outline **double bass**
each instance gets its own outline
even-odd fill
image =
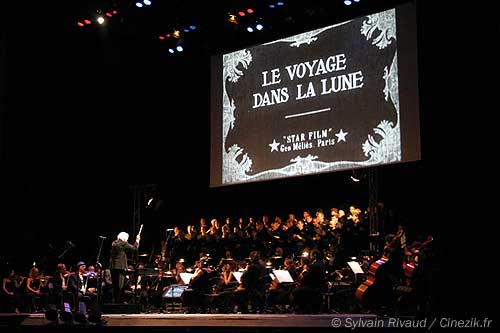
[[[414,272],[418,265],[418,260],[420,249],[426,246],[434,240],[432,236],[428,236],[427,240],[415,247],[409,249],[405,259],[403,263],[403,269],[406,280],[406,286],[412,286]]]
[[[396,234],[390,242],[386,244],[384,248],[384,252],[381,258],[371,263],[365,281],[359,285],[355,292],[355,298],[360,302],[364,304],[367,292],[372,289],[377,280],[377,274],[381,272],[381,267],[388,262],[390,258],[388,250],[394,247],[397,241],[404,238],[404,230],[400,227]],[[403,239],[401,243],[404,243]]]

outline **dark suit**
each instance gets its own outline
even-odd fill
[[[121,240],[117,239],[118,240],[113,241],[111,250],[110,259],[110,266],[113,288],[113,296],[115,302],[123,302],[123,290],[126,272],[128,267],[127,260],[127,254],[130,254],[136,251],[138,247],[138,242],[136,242],[132,245],[126,241]]]

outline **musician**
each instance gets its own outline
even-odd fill
[[[286,305],[289,305],[290,296],[292,292],[296,286],[296,282],[292,283],[288,283],[284,284],[279,282],[276,277],[272,282],[268,289],[267,304],[272,312],[283,312]],[[284,261],[284,265],[283,269],[288,271],[293,280],[293,281],[297,281],[299,275],[296,268],[295,263],[292,257],[286,257]]]
[[[28,312],[37,312],[36,300],[40,294],[40,287],[39,270],[36,266],[32,267],[26,280],[26,300],[25,300]]]
[[[12,269],[7,271],[5,276],[3,276],[2,281],[2,301],[0,305],[1,312],[11,312],[20,313],[20,309],[22,305],[22,300],[20,296],[21,294],[17,291],[20,287],[23,278],[25,277],[20,277],[16,274],[14,269]]]
[[[291,300],[296,312],[301,313],[319,313],[321,305],[321,292],[324,288],[325,274],[325,267],[322,252],[316,249],[311,251],[310,264],[304,264],[303,269],[298,278],[299,280],[299,287],[292,291]]]
[[[52,298],[49,303],[55,305],[57,309],[61,310],[64,309],[64,303],[68,303],[72,306],[74,306],[73,301],[74,303],[73,295],[68,290],[69,277],[71,273],[67,271],[66,267],[64,263],[58,263],[57,267],[53,277],[51,280],[53,287]]]
[[[212,290],[211,279],[214,275],[212,270],[209,267],[208,261],[204,258],[199,258],[201,259],[196,261],[196,269],[189,283],[189,288],[182,293],[182,303],[184,307],[188,308],[188,312],[205,312],[206,308],[206,302],[207,300],[204,295],[210,294]]]
[[[123,290],[128,266],[127,263],[127,256],[137,251],[140,240],[140,234],[137,235],[133,245],[128,242],[129,234],[125,232],[121,232],[117,235],[117,239],[112,244],[110,258],[110,266],[113,289],[113,294],[114,302],[119,303],[124,302],[124,292]]]
[[[86,269],[86,265],[83,261],[77,262],[77,268],[78,272],[69,276],[68,285],[68,291],[74,295],[75,305],[81,305],[81,303],[85,304],[85,309],[79,308],[80,311],[86,312],[86,309],[92,307],[96,303],[97,299],[97,294],[87,291],[88,287],[89,275]],[[78,308],[75,306],[74,311]]]
[[[99,302],[104,303],[112,303],[113,299],[113,287],[112,282],[111,273],[110,269],[103,269],[102,265],[99,262],[96,266],[96,271],[98,275],[98,296],[100,296]]]
[[[89,293],[96,294],[98,290],[98,272],[96,272],[95,267],[96,266],[90,265],[89,265],[85,274],[87,278],[87,285],[86,292]]]
[[[239,286],[236,289],[233,294],[233,300],[239,312],[246,313],[248,312],[248,305],[251,304],[252,310],[256,310],[258,311],[263,309],[265,300],[265,292],[270,282],[270,278],[266,271],[266,261],[261,258],[259,251],[252,251],[250,254],[250,262],[246,270],[241,277]]]

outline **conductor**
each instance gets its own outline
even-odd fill
[[[140,232],[136,237],[134,245],[128,243],[129,234],[125,232],[121,232],[117,235],[117,239],[112,244],[110,259],[110,267],[113,289],[113,299],[115,303],[121,303],[125,302],[123,289],[128,266],[127,263],[127,254],[131,254],[138,250],[140,239]]]

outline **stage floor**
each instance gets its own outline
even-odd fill
[[[215,332],[219,331],[266,332],[280,332],[299,331],[304,332],[304,328],[311,328],[311,331],[320,331],[340,327],[349,328],[353,321],[372,320],[378,320],[376,315],[368,314],[326,314],[312,315],[290,314],[102,314],[102,325],[71,323],[73,324],[52,323],[47,320],[44,314],[28,314],[8,315],[2,314],[0,322],[2,327],[18,328],[18,331],[57,331],[61,328],[67,330],[69,326],[76,329],[97,327],[101,330],[108,328],[116,332],[122,328],[127,328],[136,331],[145,331],[150,327],[152,332],[164,331],[169,332]]]

